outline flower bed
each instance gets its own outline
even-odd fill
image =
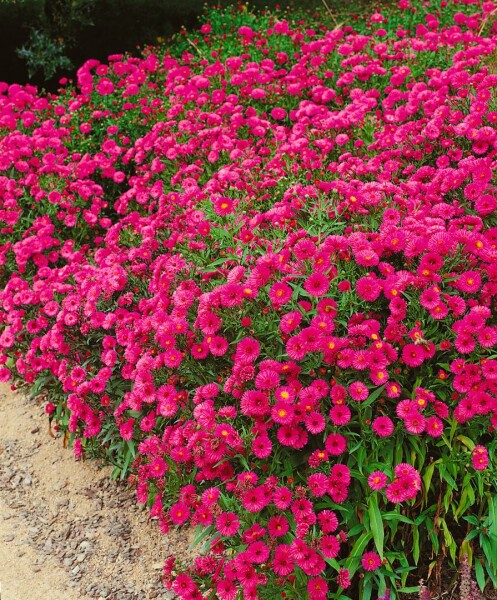
[[[416,576],[440,572],[442,564],[454,567],[467,555],[480,587],[496,586],[497,526],[495,431],[497,424],[497,205],[494,178],[497,116],[493,4],[431,2],[429,7],[401,0],[397,9],[335,26],[327,13],[299,21],[279,15],[213,11],[195,39],[177,40],[173,52],[150,48],[138,59],[115,54],[106,65],[90,60],[78,70],[76,85],[46,98],[30,87],[0,85],[1,293],[0,380],[23,380],[52,393],[47,411],[74,445],[75,456],[104,456],[116,465],[115,475],[129,480],[165,534],[172,527],[195,524],[202,553],[191,566],[167,559],[163,579],[182,598],[369,598],[388,589],[392,598],[416,589]]]

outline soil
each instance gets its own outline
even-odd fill
[[[137,503],[134,493],[123,484],[110,479],[110,469],[91,462],[75,462],[72,451],[63,447],[62,438],[52,438],[48,431],[48,422],[42,399],[30,399],[19,392],[11,392],[10,385],[0,383],[0,600],[172,600],[176,595],[165,589],[160,577],[164,559],[173,554],[188,559],[194,556],[190,548],[194,531],[174,531],[164,536],[145,510]],[[440,587],[429,583],[433,600],[459,600],[459,588],[455,586],[450,573],[444,571]],[[484,597],[489,600],[497,600],[497,592],[488,590]],[[401,600],[417,600],[419,594],[404,594]]]
[[[134,493],[110,478],[110,469],[93,463],[75,461],[71,450],[63,448],[62,439],[49,437],[48,420],[43,409],[43,403],[11,391],[9,384],[0,384],[0,600],[73,600],[84,599],[107,600],[169,600],[176,596],[165,589],[161,579],[161,571],[165,559],[172,554],[188,556],[193,532],[173,532],[163,537],[156,523],[149,519],[147,511],[138,505]]]

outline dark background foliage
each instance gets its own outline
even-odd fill
[[[56,90],[60,76],[72,76],[75,68],[91,57],[104,61],[109,54],[136,51],[137,47],[157,43],[158,38],[166,40],[179,31],[183,26],[190,30],[195,29],[199,23],[199,18],[206,5],[198,0],[0,0],[0,81],[11,83],[33,83],[49,90]],[[42,60],[43,53],[32,44],[32,30],[38,31],[57,53],[69,59],[74,68],[58,68],[52,74],[48,59]],[[281,4],[286,6],[292,2],[277,2],[273,0],[250,0],[250,7],[254,9],[274,8]],[[36,63],[36,71],[28,69],[28,61],[17,53],[20,48],[26,48]],[[323,6],[322,0],[308,0],[294,3],[301,8],[311,9],[316,6]],[[234,4],[233,0],[221,0],[217,3],[220,8]]]

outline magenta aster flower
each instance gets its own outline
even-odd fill
[[[326,438],[325,443],[325,447],[328,453],[333,456],[337,456],[341,454],[346,450],[347,444],[347,438],[340,434],[334,434],[332,433]]]
[[[389,417],[385,416],[381,416],[374,419],[372,426],[373,431],[380,437],[383,438],[389,437],[393,432],[395,427],[393,421]]]
[[[489,464],[489,460],[488,451],[485,447],[480,445],[476,445],[472,452],[472,464],[475,470],[485,470]]]
[[[330,559],[334,559],[339,554],[340,550],[340,542],[336,535],[323,535],[319,541],[319,549],[326,558]]]
[[[373,571],[379,568],[381,564],[381,558],[377,553],[373,551],[369,551],[364,553],[361,560],[362,566],[365,571]]]
[[[359,381],[356,381],[349,385],[348,391],[351,397],[356,401],[362,401],[366,400],[369,394],[369,390],[365,384]]]
[[[308,595],[310,600],[326,600],[327,597],[328,587],[326,580],[321,577],[315,577],[309,579],[307,586]]]
[[[378,491],[382,489],[386,486],[388,480],[387,476],[384,472],[380,471],[373,471],[368,477],[368,484],[371,489],[375,491]]]
[[[319,297],[324,296],[327,292],[329,288],[329,280],[324,274],[319,272],[315,272],[306,279],[304,283],[304,288],[311,296],[315,297]]]
[[[337,581],[338,585],[344,589],[347,589],[351,584],[350,577],[350,573],[348,569],[340,568],[340,570],[337,577]]]

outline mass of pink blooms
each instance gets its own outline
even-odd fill
[[[399,568],[419,561],[401,539],[408,527],[416,528],[419,548],[440,536],[447,555],[461,541],[453,531],[458,518],[478,512],[472,505],[496,494],[497,362],[497,129],[497,37],[488,23],[496,5],[475,2],[416,4],[401,0],[397,9],[415,24],[409,29],[376,11],[359,32],[357,23],[318,28],[266,15],[262,26],[240,25],[229,43],[206,22],[195,45],[178,57],[150,47],[139,59],[114,54],[106,65],[90,59],[77,71],[77,82],[49,96],[30,86],[0,84],[0,381],[24,381],[51,392],[47,411],[61,432],[68,432],[77,457],[104,453],[128,480],[164,533],[177,526],[198,526],[201,552],[191,565],[166,559],[163,581],[182,599],[333,598],[359,598],[365,585],[383,594]],[[463,488],[474,485],[473,502],[462,501]],[[438,493],[444,484],[452,494],[446,503]]]

